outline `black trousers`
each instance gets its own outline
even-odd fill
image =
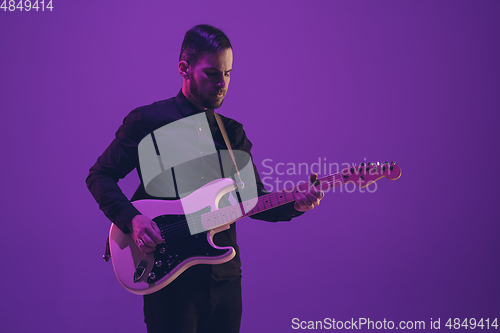
[[[242,310],[241,285],[241,277],[233,281],[195,280],[175,280],[170,284],[156,293],[144,296],[144,307],[145,321],[148,333],[239,333]]]

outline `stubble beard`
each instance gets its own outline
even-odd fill
[[[212,101],[204,97],[199,93],[199,89],[197,84],[193,77],[191,77],[189,81],[189,87],[191,94],[198,103],[205,108],[210,109],[216,109],[221,107],[223,103],[225,96],[219,101]]]

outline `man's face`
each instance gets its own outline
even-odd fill
[[[230,80],[230,73],[232,69],[233,54],[230,48],[217,53],[204,53],[200,56],[195,64],[189,66],[189,87],[190,93],[197,103],[205,108],[212,109],[219,108],[222,104],[226,94]]]

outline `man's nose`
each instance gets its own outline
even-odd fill
[[[225,86],[225,79],[223,78],[217,83],[217,87],[222,88]]]
[[[217,85],[217,87],[222,88],[226,85],[226,83],[224,75],[222,75],[219,79]]]

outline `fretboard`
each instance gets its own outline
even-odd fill
[[[227,207],[202,215],[202,222],[203,226],[206,230],[213,229],[217,227],[228,223],[240,218],[253,215],[297,200],[299,193],[305,191],[314,186],[319,190],[325,191],[329,189],[343,184],[344,182],[341,173],[337,173],[317,179],[316,186],[309,182],[300,184],[300,185],[280,191],[267,194],[254,199],[247,200],[235,205]]]

